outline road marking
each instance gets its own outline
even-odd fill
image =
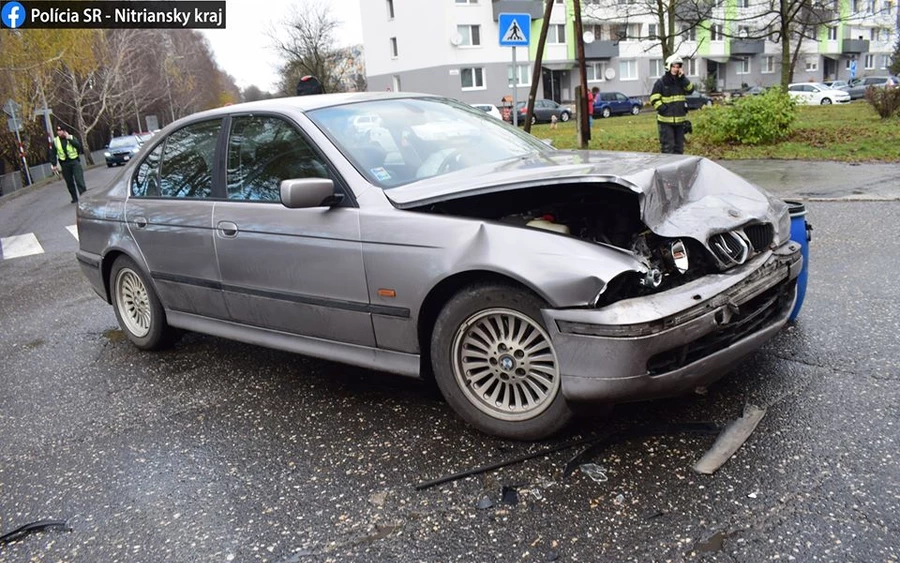
[[[76,240],[80,240],[78,234],[77,225],[71,225],[66,227],[66,228],[72,235]]]
[[[44,253],[44,250],[33,233],[29,233],[24,235],[18,235],[2,238],[0,238],[0,250],[2,250],[2,255],[4,259],[14,258]]]

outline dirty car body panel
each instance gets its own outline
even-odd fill
[[[96,190],[78,204],[79,264],[97,292],[124,316],[137,309],[158,326],[173,326],[410,376],[435,376],[455,410],[484,431],[515,438],[539,438],[558,428],[541,417],[565,418],[559,405],[566,401],[623,402],[677,394],[714,381],[773,336],[789,318],[801,263],[799,244],[790,242],[788,206],[709,160],[691,156],[556,150],[465,105],[433,96],[381,93],[313,96],[242,104],[194,115],[166,127],[107,189]],[[146,191],[147,176],[172,184],[166,173],[179,167],[166,143],[213,121],[222,126],[207,135],[208,190],[190,195]],[[298,207],[286,198],[288,181],[321,178],[335,187],[332,197]],[[141,300],[129,308],[118,277],[123,266],[145,276],[146,293],[160,302],[161,316]],[[353,129],[358,116],[378,116],[378,126]],[[453,377],[464,397],[462,409],[444,385],[453,386]],[[471,355],[484,356],[484,372],[466,366]],[[476,305],[486,291],[493,306]],[[439,363],[449,353],[453,369]]]

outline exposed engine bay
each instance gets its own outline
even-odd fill
[[[677,239],[661,237],[649,230],[640,217],[639,195],[620,186],[612,184],[585,184],[576,186],[544,186],[484,194],[445,201],[417,209],[417,211],[484,219],[527,228],[539,228],[628,251],[644,264],[647,272],[634,272],[610,281],[610,292],[618,299],[652,293],[680,285],[718,270],[710,253],[699,241],[686,237]]]

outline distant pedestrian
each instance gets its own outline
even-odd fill
[[[551,115],[550,122],[550,128],[553,129],[557,129],[558,117],[555,115]]]
[[[51,145],[49,157],[54,174],[59,168],[66,183],[67,188],[71,196],[71,203],[77,203],[79,195],[84,193],[86,189],[83,170],[80,159],[83,149],[78,139],[65,130],[62,125],[57,125],[56,134]]]
[[[600,91],[599,87],[594,86],[591,90],[588,97],[588,105],[589,125],[592,129],[593,120],[594,106]]]
[[[687,118],[686,95],[693,91],[694,85],[684,76],[682,59],[678,54],[669,56],[666,60],[666,72],[654,85],[649,100],[657,112],[658,132],[662,153],[684,154],[685,125]]]

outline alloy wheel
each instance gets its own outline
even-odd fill
[[[135,337],[142,338],[149,333],[152,319],[150,302],[148,292],[143,282],[136,272],[128,268],[123,268],[118,274],[115,281],[116,303],[122,320],[126,327]]]

